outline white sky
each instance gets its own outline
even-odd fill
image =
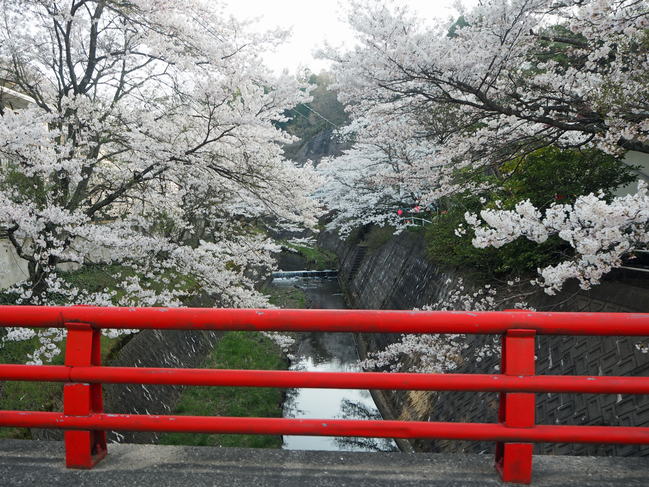
[[[350,29],[342,19],[344,14],[341,5],[346,3],[336,0],[225,0],[230,4],[225,11],[240,20],[258,18],[258,31],[276,28],[293,28],[291,39],[274,53],[265,54],[266,63],[277,75],[286,67],[292,75],[296,73],[298,66],[305,65],[313,72],[318,73],[329,66],[327,62],[313,59],[312,54],[313,49],[322,45],[325,38],[332,46],[338,46],[344,43],[349,48],[353,47],[354,39]],[[459,15],[451,6],[456,0],[400,0],[421,16],[428,20],[436,17],[442,19],[455,18]],[[463,1],[464,5],[478,2],[477,0]]]

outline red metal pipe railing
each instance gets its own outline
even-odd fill
[[[559,442],[649,444],[649,428],[534,425],[534,392],[565,393],[649,394],[649,377],[608,377],[534,376],[534,339],[537,334],[556,335],[649,336],[649,318],[648,314],[497,312],[421,312],[399,311],[190,309],[64,307],[0,307],[0,327],[64,327],[68,329],[65,366],[0,365],[0,380],[65,381],[64,413],[0,411],[0,426],[53,428],[66,430],[66,462],[69,467],[90,468],[106,454],[105,431],[112,430],[379,437],[495,441],[497,466],[505,481],[523,483],[531,482],[532,442]],[[482,334],[500,334],[503,338],[501,375],[474,374],[342,373],[101,367],[99,330],[104,328],[179,330],[230,330]],[[427,422],[195,417],[103,414],[101,387],[102,383],[300,388],[328,388],[500,392],[499,424],[443,423]]]
[[[184,432],[189,433],[287,435],[369,437],[386,438],[439,439],[482,441],[636,444],[649,444],[649,428],[538,425],[529,429],[509,428],[503,424],[419,422],[415,421],[314,419],[258,418],[110,414],[96,414],[90,417],[67,416],[61,413],[0,411],[0,422],[7,426],[25,428],[45,428],[71,430],[122,430],[156,432]]]
[[[236,309],[178,308],[100,308],[88,306],[65,307],[3,306],[0,325],[4,327],[25,327],[32,328],[65,327],[65,323],[87,323],[94,329],[222,330],[386,333],[475,334],[488,334],[501,335],[512,329],[530,329],[541,335],[634,336],[649,336],[649,324],[644,313],[549,313],[520,311],[486,312],[351,310]]]
[[[29,365],[5,365],[0,368],[0,380],[56,382],[106,383],[191,386],[216,386],[286,388],[313,388],[403,390],[494,392],[565,393],[616,394],[649,394],[649,379],[642,377],[572,376],[518,376],[475,374],[436,374],[394,373],[390,374],[371,372],[296,372],[288,371],[162,368],[37,366]]]

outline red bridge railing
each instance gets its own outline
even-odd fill
[[[68,328],[65,366],[0,365],[0,380],[65,381],[63,413],[47,412],[0,411],[0,427],[64,429],[67,467],[90,469],[107,454],[105,430],[172,432],[299,435],[496,441],[496,466],[506,482],[531,483],[533,442],[649,444],[649,427],[571,426],[535,425],[535,393],[649,394],[649,377],[535,376],[535,335],[649,336],[649,314],[498,312],[422,312],[400,311],[195,309],[1,306],[0,327]],[[101,367],[100,329],[196,330],[318,331],[322,332],[495,334],[503,336],[501,373],[496,375],[475,374],[343,373],[108,367]],[[311,388],[501,392],[498,424],[360,420],[249,418],[103,414],[102,383]]]

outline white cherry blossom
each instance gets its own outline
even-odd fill
[[[539,270],[540,278],[535,281],[545,287],[546,293],[553,294],[560,289],[565,281],[571,278],[578,279],[583,290],[599,283],[603,275],[622,264],[622,258],[635,248],[645,246],[649,241],[649,199],[646,182],[639,182],[637,194],[614,198],[611,203],[607,203],[602,196],[593,194],[578,197],[573,205],[552,205],[543,215],[528,201],[517,204],[514,210],[503,210],[487,209],[480,212],[482,220],[475,215],[467,213],[466,220],[476,233],[472,244],[480,249],[490,246],[499,247],[522,237],[541,243],[551,235],[557,235],[574,247],[575,258]]]

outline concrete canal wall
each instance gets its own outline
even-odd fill
[[[335,233],[323,232],[318,239],[319,245],[336,253],[342,263],[339,276],[351,305],[358,309],[406,309],[419,308],[445,299],[463,276],[462,270],[438,267],[428,262],[425,257],[426,244],[423,238],[406,231],[371,253],[361,247],[346,245]],[[537,356],[537,375],[649,375],[649,354],[643,353],[635,346],[639,343],[649,344],[646,339],[620,337],[567,337],[541,336],[536,338]],[[590,395],[536,394],[536,423],[541,424],[633,426],[649,426],[649,397],[632,395]],[[389,391],[384,395],[396,418],[430,421],[448,421],[497,422],[498,398],[494,393],[443,392],[439,393]],[[573,284],[567,285],[564,291],[553,298],[542,293],[529,300],[529,305],[539,310],[594,312],[649,312],[649,290],[613,282],[605,282],[589,291],[583,291]],[[535,453],[593,455],[649,455],[649,446],[546,444],[535,444]],[[469,336],[467,340],[469,347],[461,358],[457,373],[495,373],[500,358],[493,356],[477,361],[473,351],[493,341],[491,336]],[[494,445],[490,443],[451,441],[419,441],[414,444],[416,450],[437,452],[492,453]],[[364,342],[369,351],[376,351],[399,339],[399,335],[365,335]],[[471,287],[465,278],[465,286]]]

